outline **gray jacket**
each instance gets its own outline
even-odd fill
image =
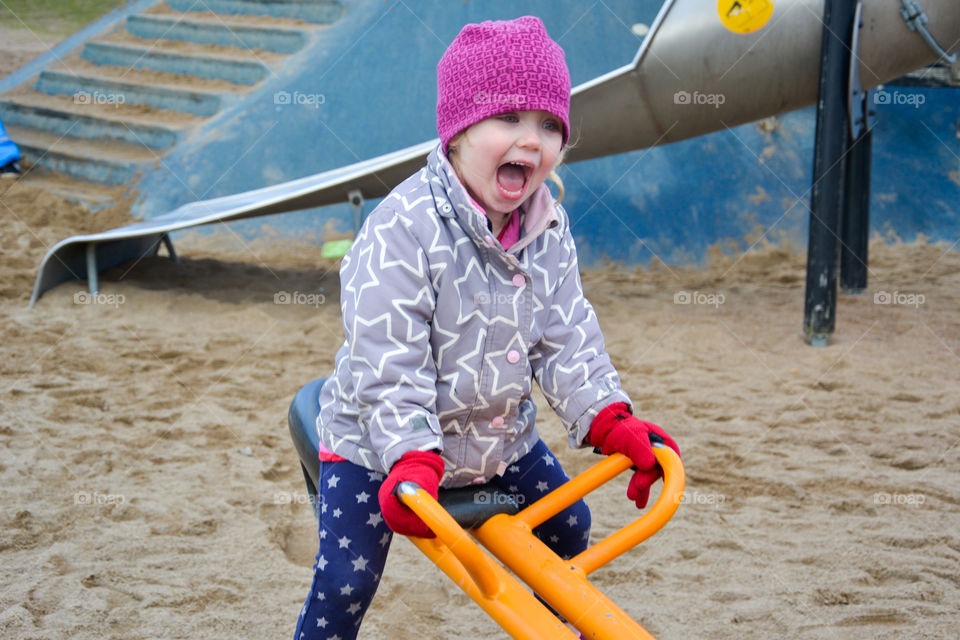
[[[321,442],[332,452],[373,471],[386,472],[406,451],[438,449],[447,463],[442,486],[453,487],[489,480],[528,452],[539,437],[535,427],[536,407],[530,396],[533,377],[569,433],[570,446],[581,447],[595,414],[612,402],[630,402],[611,363],[593,308],[583,295],[575,247],[566,213],[554,203],[545,184],[523,206],[521,239],[506,252],[488,230],[486,215],[474,205],[439,146],[431,153],[425,167],[395,188],[370,214],[341,265],[341,304],[346,341],[336,355],[335,371],[322,389],[317,426]]]

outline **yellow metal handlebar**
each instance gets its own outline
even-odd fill
[[[499,568],[485,552],[475,543],[471,537],[442,506],[425,491],[413,482],[401,482],[397,488],[397,494],[401,502],[415,512],[460,561],[485,597],[493,598],[502,590],[503,586],[497,575]]]
[[[685,483],[685,472],[679,455],[667,446],[654,444],[653,450],[664,476],[664,486],[659,497],[653,506],[641,517],[595,544],[573,558],[571,563],[588,574],[650,537],[665,525],[676,511],[682,499]],[[605,464],[609,463],[611,470],[628,470],[632,464],[628,457],[619,454],[615,454],[573,479],[585,478],[584,484],[591,487],[587,492],[607,481]],[[549,494],[538,502],[548,499],[553,494]]]
[[[664,476],[664,486],[655,504],[642,516],[584,551],[570,561],[588,574],[650,537],[665,525],[676,511],[681,501],[685,485],[685,472],[679,456],[668,447],[656,443],[653,450]],[[491,581],[490,558],[437,502],[413,483],[402,483],[399,488],[400,500],[418,515],[456,555],[484,593],[490,594],[500,588]],[[527,507],[514,516],[508,516],[530,531],[611,479],[632,467],[632,460],[621,454],[612,454],[577,476]]]
[[[631,459],[619,454],[611,455],[515,515],[496,514],[469,534],[425,491],[412,483],[400,483],[397,496],[436,533],[438,539],[410,538],[414,543],[516,640],[538,640],[545,637],[571,640],[576,637],[564,625],[563,620],[549,610],[474,541],[474,537],[562,616],[589,637],[599,640],[654,640],[652,636],[590,582],[587,575],[652,535],[664,526],[679,506],[685,483],[685,474],[679,457],[673,450],[661,445],[654,445],[654,453],[664,475],[664,488],[654,505],[639,518],[586,550],[571,560],[563,560],[532,534],[532,529],[569,506],[620,473],[632,467]]]

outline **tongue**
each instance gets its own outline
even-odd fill
[[[516,192],[521,190],[524,184],[525,179],[524,170],[518,166],[510,164],[500,166],[497,172],[497,179],[499,184],[506,190],[512,192]]]

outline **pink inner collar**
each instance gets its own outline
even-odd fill
[[[498,236],[498,238],[504,250],[508,250],[512,246],[520,240],[520,218],[519,209],[515,209],[512,213],[507,223]]]

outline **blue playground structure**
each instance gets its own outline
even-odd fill
[[[532,0],[511,3],[469,3],[306,0],[207,2],[215,14],[194,12],[190,2],[137,0],[114,12],[0,82],[0,115],[30,161],[90,180],[137,185],[135,212],[144,221],[106,233],[65,239],[50,251],[40,268],[32,300],[65,279],[88,279],[95,289],[97,272],[166,245],[172,256],[178,230],[228,221],[239,234],[255,235],[263,222],[237,220],[270,214],[273,229],[299,237],[350,232],[375,201],[418,166],[434,138],[435,63],[464,22],[537,14],[565,49],[576,91],[572,111],[576,140],[561,174],[583,263],[700,262],[712,244],[745,246],[748,235],[790,239],[803,247],[809,218],[825,0],[760,0],[705,3],[694,0],[613,0],[593,6]],[[858,95],[872,113],[872,185],[869,201],[871,231],[954,242],[960,233],[957,204],[960,200],[960,95],[947,57],[960,32],[960,6],[949,0],[880,0],[863,2],[851,40]],[[916,72],[939,60],[940,68]]]

